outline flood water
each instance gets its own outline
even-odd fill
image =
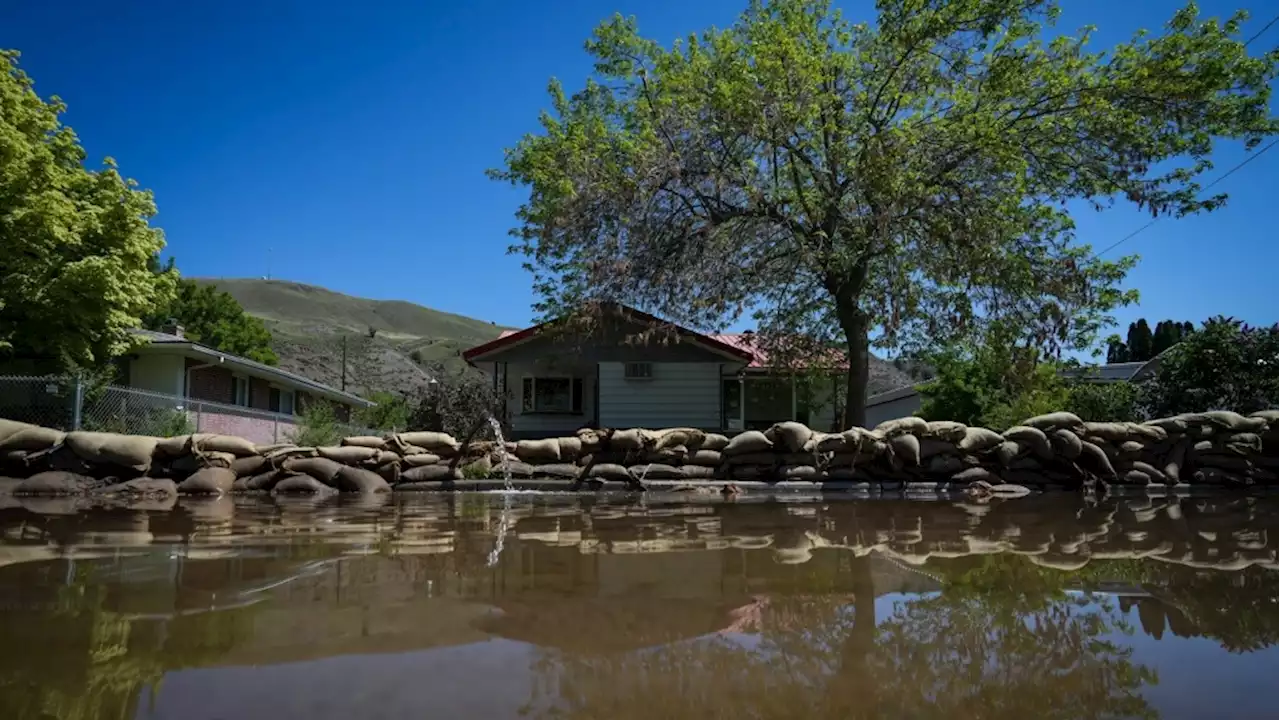
[[[906,501],[807,501],[460,495],[281,501],[260,499],[178,500],[149,507],[85,509],[72,500],[0,499],[0,718],[324,719],[329,718],[909,718],[1276,717],[1277,708],[1277,506],[1274,498],[1125,499],[1094,501],[1063,494],[978,503]]]

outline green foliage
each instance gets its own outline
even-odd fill
[[[158,330],[172,318],[183,326],[185,336],[199,343],[272,366],[278,364],[278,358],[270,345],[272,336],[262,320],[246,313],[235,298],[211,285],[198,284],[190,279],[180,279],[177,284],[177,292],[172,302],[157,309],[145,319],[144,328]],[[173,270],[171,259],[168,270]]]
[[[1150,329],[1145,318],[1129,325],[1125,341],[1121,341],[1118,335],[1112,335],[1107,341],[1107,363],[1136,362],[1144,362],[1153,358],[1179,342],[1194,331],[1192,323],[1169,320],[1163,320],[1157,323],[1154,334]]]
[[[196,429],[188,413],[182,409],[146,407],[148,408],[124,408],[125,413],[96,414],[88,411],[82,421],[83,430],[144,435],[159,437],[171,437],[193,433]]]
[[[403,396],[384,391],[378,391],[369,395],[367,399],[375,403],[374,406],[357,410],[355,414],[355,422],[372,429],[389,431],[407,429],[409,425],[409,419],[413,409],[408,399]]]
[[[305,447],[337,445],[343,434],[333,404],[320,400],[316,400],[306,404],[299,413],[297,427],[287,435],[293,443]]]
[[[1276,325],[1269,328],[1252,328],[1232,318],[1217,317],[1207,320],[1199,329],[1163,355],[1154,377],[1140,385],[1140,404],[1151,417],[1216,409],[1224,409],[1245,413],[1276,407],[1279,396],[1277,378],[1280,368]]]
[[[505,416],[505,399],[494,388],[490,378],[470,367],[461,368],[436,363],[426,366],[426,372],[436,381],[424,390],[410,416],[408,426],[415,430],[433,430],[447,432],[462,439],[491,417],[503,420]]]
[[[36,94],[32,80],[18,68],[18,52],[0,50],[0,219],[0,354],[53,359],[65,367],[98,368],[136,345],[130,331],[155,307],[169,302],[176,278],[173,273],[152,273],[148,261],[165,246],[161,231],[148,223],[157,211],[151,194],[120,174],[109,157],[98,171],[85,168],[85,153],[72,129],[61,124],[59,117],[66,107],[56,96],[46,102]]]
[[[1013,324],[1042,351],[1088,348],[1114,308],[1136,298],[1118,287],[1135,259],[1103,260],[1075,239],[1067,202],[1079,198],[1103,208],[1123,198],[1159,217],[1219,208],[1225,196],[1201,197],[1197,177],[1208,168],[1216,139],[1241,139],[1250,148],[1277,130],[1269,107],[1277,54],[1250,58],[1240,36],[1244,15],[1201,21],[1193,4],[1177,12],[1162,29],[1097,52],[1086,47],[1093,28],[1053,37],[1059,6],[1051,0],[959,0],[943,3],[880,1],[875,23],[853,24],[822,0],[753,1],[736,23],[682,39],[669,48],[640,36],[635,20],[617,16],[599,26],[587,44],[596,73],[571,97],[554,79],[539,133],[523,137],[491,176],[529,188],[512,249],[527,256],[544,318],[558,318],[616,299],[694,327],[717,327],[751,309],[772,355],[781,360],[805,346],[797,337],[840,343],[849,357],[849,422],[863,420],[869,339],[888,347],[919,348],[980,335],[986,323]]]
[[[1138,395],[1138,387],[1128,382],[1090,382],[1078,381],[1070,384],[1066,404],[1061,408],[1073,413],[1088,422],[1137,421],[1142,419],[1137,405]]]

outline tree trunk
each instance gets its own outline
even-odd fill
[[[869,375],[869,322],[865,315],[857,306],[852,297],[837,297],[836,301],[838,318],[842,329],[845,333],[848,361],[845,404],[845,428],[865,426],[866,421],[866,404]]]

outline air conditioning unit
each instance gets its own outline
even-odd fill
[[[651,380],[653,376],[652,373],[652,363],[644,362],[631,362],[624,365],[624,378],[628,380]]]

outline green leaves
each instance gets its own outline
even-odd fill
[[[184,336],[202,344],[273,366],[278,363],[278,357],[271,348],[271,333],[259,318],[246,314],[241,306],[231,295],[208,284],[201,285],[189,279],[180,279],[177,284],[177,292],[172,302],[159,308],[145,320],[145,327],[158,330],[172,318],[184,327]]]
[[[128,350],[135,341],[128,331],[158,304],[166,303],[173,293],[176,273],[152,273],[147,264],[165,245],[162,233],[148,223],[156,211],[152,195],[121,176],[109,157],[99,171],[83,167],[85,155],[73,131],[58,120],[65,107],[56,97],[46,102],[35,93],[31,79],[18,68],[16,51],[0,51],[0,355],[56,361],[65,366],[95,367]]]
[[[733,27],[709,30],[667,48],[641,37],[635,20],[616,17],[600,26],[586,47],[596,60],[596,75],[569,97],[556,84],[541,133],[524,137],[492,176],[528,188],[512,250],[527,256],[544,315],[559,316],[593,300],[618,300],[695,327],[714,328],[751,310],[765,340],[785,349],[798,333],[820,342],[840,341],[850,350],[853,393],[859,394],[860,355],[867,341],[910,350],[982,335],[993,324],[1013,325],[1041,352],[1089,348],[1114,308],[1137,299],[1119,286],[1137,259],[1100,260],[1076,234],[1065,203],[1082,198],[1101,208],[1123,199],[1162,216],[1214,210],[1225,198],[1202,197],[1197,178],[1208,169],[1214,140],[1235,138],[1248,144],[1277,130],[1269,103],[1276,56],[1251,57],[1238,36],[1239,21],[1200,21],[1193,6],[1179,12],[1164,30],[1100,52],[1087,48],[1091,28],[1045,40],[1059,7],[1048,0],[973,0],[878,3],[877,26],[850,23],[821,0],[753,1]]]

